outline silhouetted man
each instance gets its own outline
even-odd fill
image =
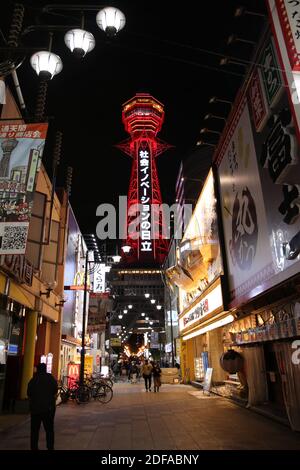
[[[50,450],[54,450],[54,420],[56,404],[56,396],[58,389],[57,382],[51,374],[46,372],[46,364],[40,363],[37,367],[37,371],[28,384],[27,394],[30,401],[31,423],[31,450],[38,450],[39,430],[42,422],[46,433],[47,449]]]

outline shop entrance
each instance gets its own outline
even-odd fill
[[[9,312],[8,310],[0,309],[0,412],[14,411],[15,400],[18,398],[20,385],[22,365],[22,357],[24,326],[24,318],[14,312]]]
[[[277,361],[276,356],[272,342],[264,343],[264,350],[266,369],[267,380],[269,401],[272,406],[280,412],[283,412],[285,415],[285,406],[283,393],[282,386],[282,380]]]

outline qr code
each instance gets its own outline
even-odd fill
[[[4,232],[2,240],[2,250],[21,250],[26,248],[27,235],[28,229],[28,225],[24,226],[18,226],[16,227],[12,226],[8,226],[4,227]]]

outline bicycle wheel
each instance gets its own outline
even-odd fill
[[[85,403],[89,402],[90,398],[90,388],[84,385],[78,387],[75,392],[75,399],[77,403],[78,404]]]
[[[60,398],[62,403],[66,403],[67,402],[69,397],[67,391],[65,390],[61,387],[58,390],[58,395]]]
[[[112,388],[105,384],[100,384],[97,390],[95,395],[95,399],[96,399],[102,403],[106,403],[110,402],[113,396],[113,392]]]
[[[113,380],[111,378],[107,378],[106,381],[107,385],[112,388],[114,384]]]

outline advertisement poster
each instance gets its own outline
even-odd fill
[[[219,156],[219,173],[221,197],[221,206],[227,259],[229,274],[230,300],[238,302],[245,296],[252,297],[258,294],[262,283],[274,274],[267,222],[256,154],[247,102],[245,96],[240,104]]]
[[[0,124],[0,254],[24,254],[26,249],[27,237],[30,219],[33,203],[36,179],[36,174],[39,169],[41,159],[43,152],[48,124]]]
[[[267,123],[258,131],[255,125],[255,113],[251,113],[252,129],[258,162],[262,190],[268,226],[268,235],[271,248],[274,271],[274,277],[271,284],[278,283],[299,272],[300,234],[300,151],[296,134],[296,128],[286,91],[278,74],[279,64],[273,47],[273,42],[270,37],[264,46],[259,63],[263,63],[263,71],[269,63],[273,70],[265,74],[266,79],[269,75],[269,80],[264,80],[263,84],[266,88],[267,94],[270,98],[268,112],[269,118]],[[248,92],[248,103],[252,97]],[[258,107],[260,102],[256,101]]]

